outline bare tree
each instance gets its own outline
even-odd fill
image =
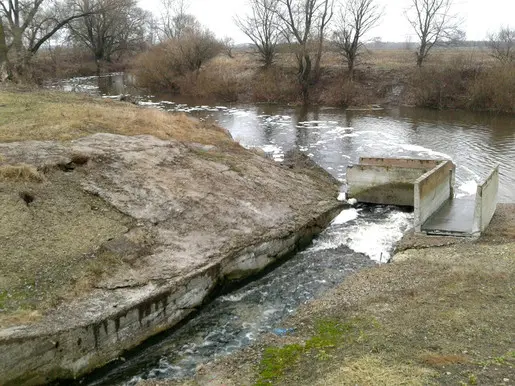
[[[501,27],[497,33],[489,34],[488,39],[487,45],[491,51],[491,56],[498,60],[502,63],[510,63],[515,61],[515,30],[508,27]]]
[[[227,36],[223,38],[221,42],[223,46],[224,51],[227,56],[232,59],[234,58],[233,53],[234,43],[234,39],[230,37]]]
[[[325,31],[333,16],[334,0],[324,1],[323,4],[322,10],[318,19],[317,20],[317,33],[318,33],[315,58],[314,75],[313,77],[315,81],[319,80],[321,73],[321,60],[324,48],[325,36]]]
[[[250,0],[250,5],[251,9],[250,14],[243,17],[235,17],[236,26],[252,41],[258,52],[261,61],[266,69],[274,63],[277,52],[277,45],[279,41],[281,31],[280,30],[277,10],[278,4],[278,0]]]
[[[353,80],[354,70],[361,50],[364,45],[362,37],[374,27],[378,22],[383,12],[375,0],[348,0],[345,6],[340,13],[338,21],[338,25],[334,33],[334,42],[338,50],[345,60],[347,64],[350,79]]]
[[[72,38],[86,46],[94,56],[97,67],[97,72],[100,73],[102,61],[110,62],[115,53],[120,54],[142,46],[145,40],[145,29],[149,16],[147,12],[138,7],[136,0],[73,0],[73,5],[78,13],[88,13],[93,9],[98,10],[68,24]]]
[[[420,41],[416,54],[416,58],[417,66],[421,67],[424,61],[427,57],[431,49],[437,44],[450,39],[454,36],[459,29],[459,21],[456,15],[451,13],[451,9],[453,4],[453,0],[411,0],[411,6],[406,12],[406,16],[409,22],[415,31]]]
[[[188,2],[185,0],[161,0],[161,6],[162,6],[160,27],[161,35],[161,40],[180,38],[185,33],[188,31],[197,30],[201,28],[200,24],[194,16],[188,13]]]
[[[219,54],[223,49],[223,43],[217,40],[214,34],[206,28],[200,28],[198,29],[185,31],[180,37],[181,38],[174,39],[180,52],[181,63],[187,71],[199,73],[200,69],[205,63]]]
[[[0,17],[0,82],[2,82],[8,78],[8,72],[7,68],[8,60],[8,51],[5,33],[5,29],[4,29],[2,17]]]
[[[284,25],[283,29],[284,35],[288,41],[295,49],[298,65],[298,80],[300,85],[304,103],[309,102],[309,91],[312,80],[313,71],[312,58],[312,53],[309,46],[310,41],[314,40],[318,40],[319,44],[323,42],[325,30],[332,16],[332,0],[278,0],[280,7],[278,15]],[[315,55],[321,55],[321,50],[317,46]]]
[[[31,58],[40,48],[47,41],[71,21],[86,16],[82,13],[73,13],[61,2],[53,2],[42,0],[14,0],[0,1],[0,64],[8,73],[10,78],[22,76]]]

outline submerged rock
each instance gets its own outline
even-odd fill
[[[0,321],[0,383],[37,384],[60,378],[74,378],[115,359],[147,338],[176,324],[201,305],[217,286],[228,280],[240,280],[261,270],[305,245],[328,224],[341,206],[337,200],[338,182],[302,154],[287,156],[282,166],[238,146],[223,148],[156,139],[152,136],[123,136],[111,134],[96,134],[69,143],[28,141],[0,145],[1,162],[7,165],[25,164],[34,166],[42,176],[41,181],[22,181],[15,178],[0,180],[0,208],[5,215],[0,221],[0,260],[5,268],[0,275],[0,305],[6,315]],[[39,316],[30,320],[18,318],[18,307],[30,306]],[[22,294],[14,300],[2,301],[3,290]],[[31,206],[21,202],[20,191],[31,193]],[[33,282],[38,291],[19,291],[28,282]]]

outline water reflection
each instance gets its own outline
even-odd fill
[[[280,160],[282,152],[295,147],[304,151],[336,177],[344,182],[346,166],[362,156],[421,157],[450,157],[457,165],[457,183],[465,186],[484,177],[496,164],[500,164],[501,183],[499,197],[501,201],[515,201],[515,119],[513,115],[498,115],[460,111],[439,111],[406,107],[394,107],[379,111],[347,111],[335,108],[313,107],[309,108],[260,104],[254,105],[230,105],[225,108],[218,108],[215,101],[199,101],[171,96],[161,95],[145,99],[155,102],[166,100],[176,102],[172,104],[155,104],[150,106],[169,110],[187,112],[201,119],[211,120],[229,129],[235,139],[247,146],[260,146],[273,153],[275,159]],[[52,87],[72,91],[88,92],[103,95],[117,95],[129,93],[142,93],[132,86],[133,80],[130,75],[118,74],[113,76],[77,78],[53,84]]]

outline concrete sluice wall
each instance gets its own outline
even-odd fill
[[[434,168],[418,178],[415,182],[414,187],[414,214],[415,230],[421,233],[421,228],[425,221],[443,205],[444,203],[453,198],[453,190],[455,170],[455,165],[450,161],[444,161]]]
[[[484,181],[478,185],[475,202],[465,199],[454,198],[454,189],[456,168],[453,162],[448,160],[430,160],[362,157],[359,164],[350,166],[347,170],[348,196],[356,199],[360,202],[376,204],[387,204],[414,207],[414,227],[416,232],[424,232],[430,234],[450,234],[464,236],[472,236],[484,231],[490,222],[496,210],[499,181],[499,170],[497,166]]]
[[[483,232],[489,224],[495,212],[498,200],[497,198],[499,186],[499,166],[497,166],[483,182],[478,185],[476,193],[474,217],[474,228],[475,232]]]
[[[387,204],[403,206],[414,206],[414,183],[419,177],[437,166],[442,161],[432,160],[414,159],[361,157],[358,164],[347,167],[347,180],[349,188],[348,196],[354,198],[361,202],[376,204]]]

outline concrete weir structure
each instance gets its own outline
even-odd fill
[[[430,234],[462,236],[479,235],[488,225],[496,209],[499,178],[499,170],[497,166],[484,181],[478,185],[475,200],[454,198],[455,166],[451,160],[384,158],[360,157],[359,164],[350,166],[347,170],[348,196],[356,199],[360,202],[376,204],[385,204],[414,207],[414,227],[416,232]]]

